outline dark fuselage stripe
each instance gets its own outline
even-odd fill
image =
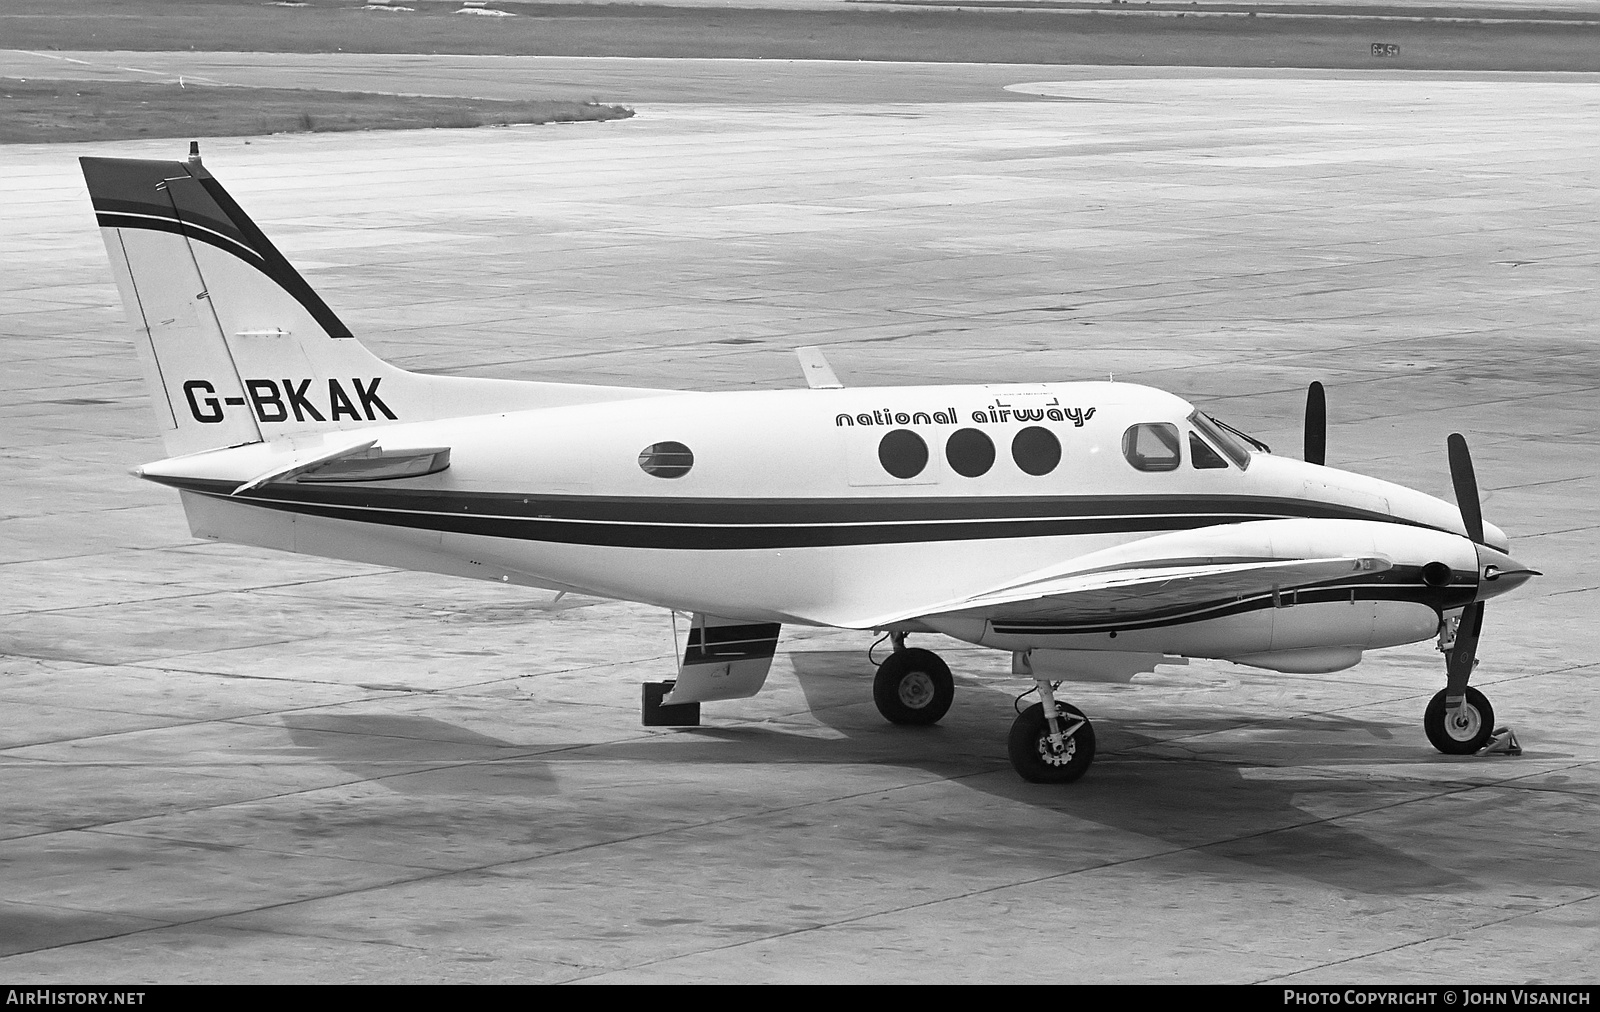
[[[388,526],[549,543],[678,550],[743,550],[1176,531],[1259,520],[1312,517],[1396,521],[1386,516],[1296,500],[1259,497],[1165,497],[1131,501],[1114,497],[1050,497],[998,499],[719,500],[491,495],[399,489],[354,489],[309,485],[267,486],[236,497],[228,494],[236,486],[226,482],[163,478],[164,483],[231,502],[300,514]]]
[[[295,509],[317,507],[404,514],[468,515],[493,519],[646,526],[697,526],[727,528],[915,524],[980,521],[1008,522],[1213,516],[1219,522],[1291,518],[1353,519],[1421,526],[1382,513],[1292,498],[1216,495],[1073,496],[941,497],[903,496],[824,498],[684,498],[679,497],[546,495],[409,488],[389,483],[272,483],[234,497],[235,482],[152,476],[152,480],[187,490],[220,495],[274,508]]]

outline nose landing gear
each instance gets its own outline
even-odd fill
[[[1054,700],[1052,684],[1043,680],[1036,682],[1042,701],[1022,711],[1012,725],[1008,738],[1008,754],[1014,768],[1025,780],[1036,783],[1070,783],[1082,777],[1093,761],[1096,743],[1092,725],[1079,709]]]
[[[1448,698],[1453,691],[1447,688],[1439,691],[1431,700],[1424,713],[1424,729],[1430,742],[1439,752],[1450,755],[1472,755],[1487,746],[1495,729],[1493,709],[1486,697],[1477,688],[1465,687],[1463,700],[1454,708],[1449,707]]]

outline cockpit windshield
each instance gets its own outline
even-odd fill
[[[1270,447],[1217,419],[1197,410],[1188,419],[1189,423],[1219,448],[1241,470],[1248,468],[1250,457],[1250,447],[1270,454]]]

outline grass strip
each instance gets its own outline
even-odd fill
[[[538,100],[507,101],[314,90],[181,85],[175,83],[0,80],[0,143],[115,140],[170,137],[188,139],[295,132],[474,127],[499,125],[610,120],[634,115],[625,107],[587,102]]]

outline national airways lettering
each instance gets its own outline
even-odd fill
[[[292,416],[295,421],[377,420],[379,415],[390,420],[398,420],[397,416],[377,394],[381,376],[365,381],[354,376],[349,382],[354,391],[354,399],[338,378],[329,378],[325,402],[307,395],[313,380],[293,380],[286,378],[279,382],[268,379],[246,379],[244,385],[257,420],[264,423],[284,423]],[[186,399],[195,420],[204,423],[220,423],[224,417],[224,404],[243,406],[246,398],[234,397],[217,398],[214,385],[205,380],[191,380],[182,384]]]

